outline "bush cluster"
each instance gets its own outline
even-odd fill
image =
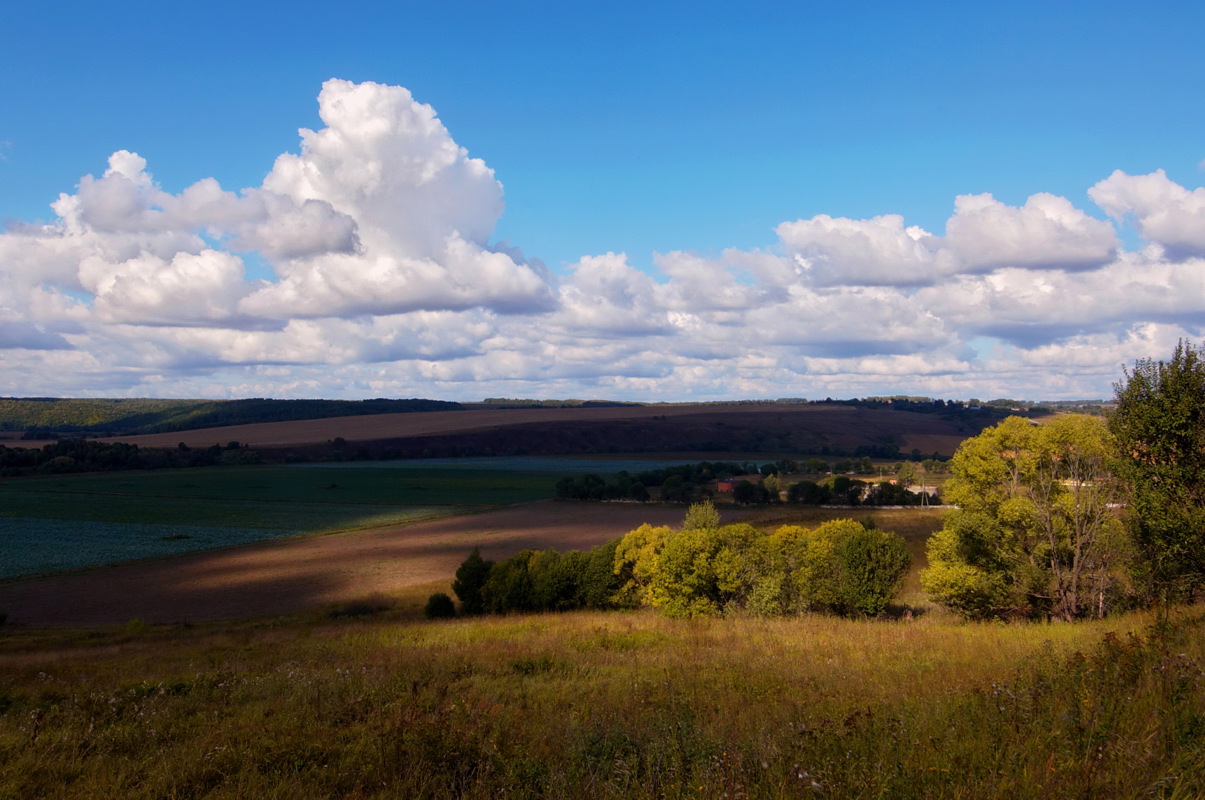
[[[609,500],[632,500],[642,502],[648,501],[650,496],[646,486],[638,480],[634,479],[625,471],[616,474],[614,481],[609,481],[594,473],[577,476],[568,476],[558,481],[555,487],[557,499],[600,501]]]
[[[902,538],[847,519],[828,522],[811,531],[799,526],[783,526],[766,535],[745,524],[704,527],[685,527],[680,531],[644,525],[623,537],[616,551],[616,568],[624,579],[621,596],[629,602],[657,607],[671,616],[740,612],[769,616],[819,611],[844,615],[879,615],[895,597],[911,559]]]
[[[525,550],[497,563],[482,558],[479,549],[475,549],[457,571],[453,589],[461,603],[461,611],[466,614],[553,611],[565,611],[581,609],[604,609],[616,607],[616,595],[621,583],[614,570],[615,549],[619,543],[617,539],[588,551]]]
[[[722,613],[746,613],[769,616],[811,612],[874,616],[881,614],[897,593],[911,560],[902,538],[846,519],[826,523],[813,530],[787,525],[767,535],[746,524],[722,525],[712,505],[705,503],[692,506],[681,530],[645,525],[591,551],[523,551],[497,564],[482,558],[477,548],[459,567],[453,587],[465,614],[599,609],[648,605],[674,617]]]
[[[821,459],[794,460],[786,459],[760,464],[749,462],[700,462],[641,472],[635,475],[622,471],[609,478],[593,473],[562,478],[556,485],[556,498],[583,501],[635,500],[644,502],[650,499],[648,487],[658,487],[660,501],[690,503],[714,497],[712,482],[740,475],[761,475],[760,480],[740,479],[732,489],[733,501],[741,505],[748,505],[780,502],[785,489],[787,502],[805,505],[920,505],[924,500],[921,494],[909,491],[906,485],[887,482],[864,482],[842,473],[873,474],[877,469],[868,458],[838,461],[831,466],[833,474],[815,481],[786,482],[779,476],[791,474],[822,474],[831,470],[829,463]],[[944,462],[929,460],[932,471],[945,471]],[[936,504],[941,501],[934,496],[930,501]],[[903,465],[897,464],[893,470],[898,472]]]

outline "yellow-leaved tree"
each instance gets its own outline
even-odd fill
[[[1115,451],[1104,421],[1096,416],[1062,415],[1040,425],[1021,417],[1010,417],[962,443],[951,463],[952,477],[943,491],[947,500],[957,506],[928,544],[929,568],[922,572],[922,585],[935,601],[970,618],[1016,616],[1070,619],[1101,615],[1130,601],[1129,567],[1134,550],[1114,507],[1118,489],[1108,467]]]

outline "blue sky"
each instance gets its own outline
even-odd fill
[[[911,393],[938,396],[1098,397],[1107,395],[1124,362],[1167,355],[1178,337],[1202,338],[1205,235],[1203,63],[1198,48],[1205,7],[1191,3],[429,3],[184,3],[34,4],[7,10],[0,32],[4,92],[0,121],[0,393],[120,396],[565,396],[668,400]],[[444,127],[423,145],[401,133],[345,151],[335,141],[373,126],[376,111],[400,124],[429,105]],[[428,157],[439,142],[468,152],[430,187],[415,190],[394,156]],[[319,95],[328,79],[345,80],[325,96],[335,105],[363,84],[361,109],[334,126],[319,115]],[[202,209],[175,198],[207,178],[231,195]],[[368,197],[339,182],[376,174],[368,163],[386,170],[382,193]],[[321,154],[305,154],[297,129],[328,132]],[[76,223],[50,206],[61,193],[77,196]],[[301,158],[300,174],[273,172],[281,153]],[[115,219],[132,202],[160,215]],[[326,170],[323,188],[297,178],[307,170]],[[431,236],[394,229],[403,214]],[[425,241],[451,236],[466,252]],[[493,173],[469,179],[474,158]],[[281,244],[303,226],[311,238]]]

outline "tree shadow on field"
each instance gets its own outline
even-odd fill
[[[8,613],[10,625],[99,625],[124,623],[136,619],[158,624],[167,624],[274,616],[321,603],[337,592],[341,582],[327,569],[317,566],[307,569],[274,570],[271,564],[240,563],[238,559],[222,558],[235,551],[222,551],[119,564],[55,575],[18,580],[0,584],[0,608]]]
[[[276,616],[452,579],[458,566],[476,546],[489,559],[503,559],[525,549],[585,550],[622,536],[643,523],[679,527],[686,512],[685,506],[591,503],[582,504],[547,501],[507,507],[484,513],[348,533],[303,537],[118,564],[0,583],[0,611],[7,612],[10,625],[89,625],[122,624],[134,619],[163,624]]]
[[[91,625],[122,624],[134,619],[163,624],[277,616],[357,598],[452,579],[458,565],[476,545],[490,558],[504,558],[524,549],[586,549],[621,536],[642,523],[679,525],[686,508],[543,502],[509,507],[486,513],[348,533],[295,538],[112,565],[0,583],[0,611],[8,613],[8,625]]]

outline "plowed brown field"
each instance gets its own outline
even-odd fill
[[[926,453],[935,451],[950,454],[963,438],[976,432],[938,415],[834,405],[772,404],[719,404],[585,408],[478,409],[358,416],[257,424],[121,437],[103,440],[128,442],[146,447],[173,447],[182,442],[192,448],[237,441],[254,447],[275,448],[321,444],[339,437],[350,443],[467,434],[521,427],[551,428],[567,425],[637,422],[723,431],[723,426],[751,426],[769,431],[792,430],[802,442],[811,439],[847,449],[870,442],[896,440],[906,453],[915,447]],[[28,442],[23,446],[35,446],[43,443]]]
[[[190,447],[203,447],[235,440],[253,447],[274,447],[320,443],[339,437],[350,442],[476,432],[510,426],[530,424],[645,419],[656,416],[697,416],[705,406],[638,407],[479,409],[356,416],[211,428],[162,434],[150,434],[107,439],[103,441],[122,441],[150,447],[171,447],[182,441]],[[749,411],[759,406],[722,406],[712,413],[724,413],[718,409]]]
[[[0,609],[7,612],[10,625],[88,625],[119,624],[135,619],[161,623],[274,616],[341,601],[451,580],[457,567],[475,545],[487,558],[502,559],[522,549],[587,549],[621,535],[642,523],[679,525],[685,511],[682,507],[626,504],[580,504],[546,501],[485,513],[380,530],[282,540],[256,545],[122,564],[59,575],[0,584]]]

